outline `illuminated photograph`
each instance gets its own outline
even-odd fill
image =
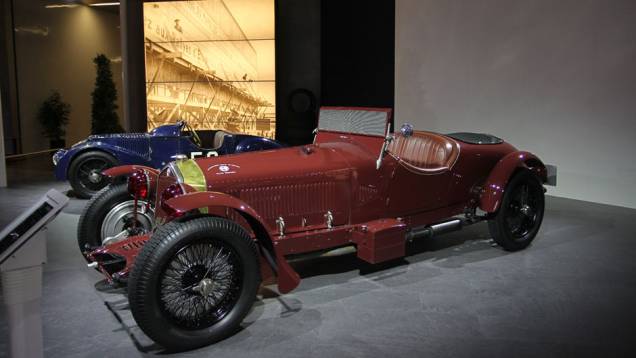
[[[192,128],[200,130],[224,130],[274,138],[275,134],[275,65],[274,0],[206,0],[196,1],[147,2],[144,6],[144,24],[148,129],[186,119]]]

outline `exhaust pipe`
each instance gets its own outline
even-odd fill
[[[328,249],[319,251],[300,254],[297,254],[286,256],[287,262],[295,262],[302,261],[310,259],[331,257],[340,256],[350,254],[357,252],[356,247],[352,245],[348,245],[333,249]]]
[[[414,228],[406,234],[406,238],[409,242],[417,238],[426,238],[455,231],[462,229],[464,223],[460,218],[451,220],[428,226],[423,226]]]

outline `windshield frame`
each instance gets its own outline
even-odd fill
[[[320,108],[318,119],[317,132],[332,132],[375,137],[386,137],[387,126],[390,124],[391,119],[392,109],[388,108],[352,107],[332,107],[326,106]],[[332,127],[328,124],[324,127],[325,123],[325,119],[324,115],[340,117],[332,120],[330,124],[337,124]],[[362,121],[357,123],[346,123],[348,119],[355,121],[357,119],[362,119]],[[357,130],[365,128],[369,130]]]

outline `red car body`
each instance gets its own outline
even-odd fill
[[[151,197],[156,202],[155,209],[157,226],[169,221],[205,215],[220,216],[239,222],[260,245],[262,277],[277,276],[279,290],[284,293],[293,290],[300,282],[299,276],[287,262],[288,256],[354,245],[359,258],[373,264],[404,257],[407,240],[427,230],[432,234],[444,230],[444,222],[456,227],[484,218],[498,210],[508,181],[518,169],[530,169],[544,183],[548,180],[546,166],[533,154],[519,150],[493,136],[476,136],[487,144],[434,133],[415,131],[387,135],[391,111],[387,109],[322,107],[319,127],[313,144],[296,147],[202,159],[177,161],[161,171],[135,166],[112,168],[107,174],[113,176],[142,171],[150,181]],[[89,255],[109,278],[126,276],[139,249],[147,239],[148,235],[133,237],[109,246],[102,247]],[[126,267],[115,272],[99,261],[105,255],[126,257]],[[349,121],[352,131],[336,123]],[[328,114],[333,128],[322,124]],[[176,184],[182,189],[176,193],[168,193]],[[194,173],[184,175],[185,168]]]

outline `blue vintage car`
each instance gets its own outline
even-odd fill
[[[197,133],[184,120],[174,124],[160,126],[148,133],[132,133],[101,135],[93,135],[67,149],[61,149],[54,154],[55,175],[58,180],[64,180],[68,179],[74,191],[79,197],[88,198],[108,184],[108,180],[101,174],[103,170],[117,165],[136,164],[159,168],[170,162],[175,155],[182,154],[192,158],[214,156],[260,150],[281,148],[281,144],[273,140],[261,137],[248,135],[231,133],[220,130],[216,131],[209,139],[209,143],[203,142]]]

